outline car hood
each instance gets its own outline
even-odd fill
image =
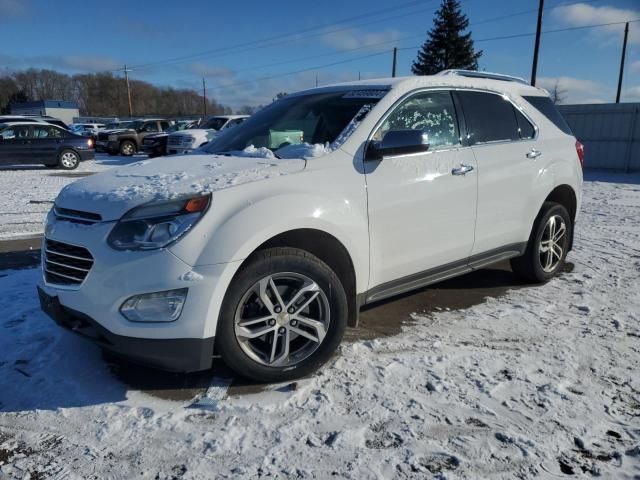
[[[174,136],[192,136],[205,135],[211,132],[218,132],[214,129],[188,129],[181,131],[172,133],[171,135]]]
[[[115,129],[111,130],[102,130],[101,133],[115,134],[130,133],[135,133],[135,130],[131,129]]]
[[[305,168],[306,160],[298,159],[281,160],[273,158],[259,158],[244,156],[231,156],[204,154],[164,157],[152,160],[146,160],[84,178],[66,186],[59,194],[55,202],[58,207],[101,214],[103,221],[117,220],[132,208],[149,202],[175,199],[184,196],[204,194],[238,186],[246,183],[266,180],[272,177],[290,174]]]

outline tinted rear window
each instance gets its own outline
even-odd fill
[[[523,98],[544,115],[549,120],[557,126],[560,130],[569,135],[573,134],[569,126],[549,97],[543,96],[523,96]]]
[[[465,118],[472,143],[482,143],[500,141],[519,140],[520,136],[515,114],[511,103],[500,95],[481,92],[461,91],[456,93],[461,100]]]

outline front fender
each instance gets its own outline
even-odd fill
[[[214,196],[212,207],[211,218],[204,218],[184,240],[172,247],[172,252],[188,264],[198,266],[241,261],[245,259],[266,241],[282,233],[299,229],[316,229],[331,235],[344,245],[351,256],[356,275],[356,285],[359,292],[365,290],[368,279],[368,261],[369,247],[366,205],[353,203],[345,199],[338,201],[317,195],[302,193],[288,193],[271,196],[254,201],[238,200],[242,205],[225,205]],[[216,211],[227,211],[228,215],[216,214]]]

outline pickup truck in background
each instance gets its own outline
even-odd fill
[[[96,144],[96,151],[104,151],[112,155],[117,155],[130,156],[142,150],[144,138],[152,134],[166,131],[172,126],[172,122],[164,119],[146,119],[142,120],[136,120],[129,123],[126,128],[99,132]]]

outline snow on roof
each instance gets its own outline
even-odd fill
[[[488,78],[474,78],[456,75],[433,75],[429,76],[412,76],[379,78],[338,83],[307,90],[298,94],[315,92],[340,90],[351,87],[357,87],[363,89],[391,89],[395,91],[406,92],[420,88],[437,87],[470,88],[478,88],[505,93],[512,93],[520,95],[548,95],[545,90],[518,82],[492,79]]]

